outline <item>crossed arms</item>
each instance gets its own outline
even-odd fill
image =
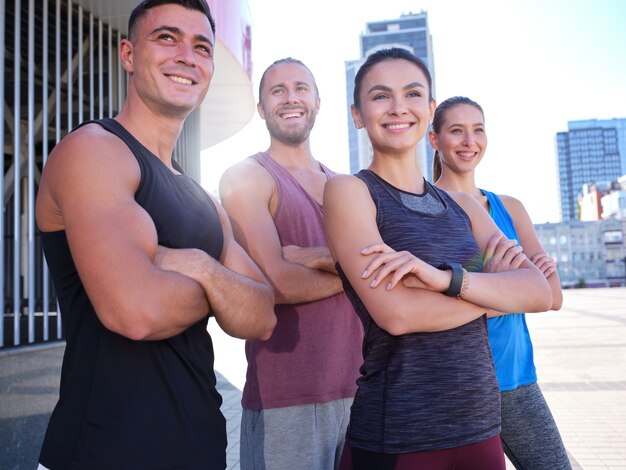
[[[446,330],[465,324],[482,315],[489,309],[505,312],[543,311],[549,308],[552,300],[549,286],[543,274],[527,259],[522,259],[519,268],[495,273],[468,273],[470,283],[462,299],[441,295],[450,284],[451,272],[438,270],[407,252],[396,252],[384,244],[376,224],[376,210],[365,184],[359,179],[349,176],[336,176],[327,183],[324,198],[326,229],[331,251],[376,323],[391,334],[398,335],[413,332]],[[499,236],[499,231],[490,217],[470,196],[458,192],[453,196],[471,219],[474,237],[483,253],[494,236]]]
[[[176,335],[204,317],[211,309],[222,329],[235,337],[268,339],[276,322],[273,310],[274,295],[262,274],[234,239],[228,219],[222,207],[216,202],[224,234],[224,245],[220,260],[215,260],[202,251],[190,249],[170,250],[158,247],[156,229],[150,217],[133,199],[141,177],[138,164],[124,143],[96,124],[84,127],[65,137],[53,150],[44,169],[36,206],[37,223],[42,231],[65,230],[72,255],[82,282],[100,320],[108,329],[134,340],[158,340]]]

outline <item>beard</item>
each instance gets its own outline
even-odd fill
[[[301,144],[307,140],[314,125],[315,121],[315,116],[312,116],[306,123],[304,127],[298,126],[283,128],[273,119],[266,119],[266,125],[271,137],[286,144]]]

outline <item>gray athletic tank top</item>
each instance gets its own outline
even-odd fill
[[[452,448],[481,441],[500,433],[500,396],[489,347],[485,316],[457,328],[436,333],[418,333],[392,336],[375,323],[339,266],[345,289],[364,325],[364,361],[352,410],[348,436],[350,446],[358,449],[392,454]],[[366,183],[377,210],[377,225],[384,242],[397,251],[406,250],[435,267],[444,262],[458,262],[471,272],[482,270],[481,253],[472,235],[469,217],[449,195],[425,181],[425,194],[419,195],[405,192],[389,184],[370,171],[364,169],[356,175]]]

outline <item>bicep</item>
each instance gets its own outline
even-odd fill
[[[342,177],[340,181],[335,178],[327,183],[324,195],[324,218],[328,241],[334,257],[339,263],[350,283],[376,323],[387,331],[391,330],[403,311],[413,305],[418,289],[408,289],[400,283],[391,290],[385,290],[386,282],[382,282],[377,288],[370,287],[373,277],[363,279],[361,275],[374,256],[363,256],[360,251],[370,245],[384,243],[376,222],[376,209],[365,185],[355,180],[346,179],[351,177]]]
[[[463,193],[456,193],[463,196],[457,200],[470,219],[473,235],[483,255],[489,241],[493,236],[501,231],[496,224],[487,211],[470,196]],[[519,267],[524,268],[534,268],[534,265],[526,258]]]
[[[272,182],[269,174],[265,177],[261,174],[261,170],[256,169],[252,173],[248,172],[244,174],[231,170],[224,175],[220,183],[220,195],[222,204],[232,224],[232,231],[236,240],[260,266],[264,271],[268,272],[283,261],[281,244],[277,230],[269,208],[269,202],[272,192]]]
[[[257,281],[266,282],[265,278],[254,261],[236,240],[234,236],[230,220],[228,215],[222,206],[216,201],[214,201],[219,215],[224,236],[224,244],[220,258],[220,262],[227,268],[232,271],[250,278]]]
[[[531,220],[523,205],[519,201],[509,198],[503,199],[503,202],[513,221],[516,232],[518,236],[518,240],[524,251],[524,252],[529,258],[538,253],[544,251],[538,238]]]
[[[99,315],[119,311],[124,298],[141,289],[142,283],[154,267],[151,262],[157,246],[156,230],[150,216],[134,201],[134,193],[139,180],[139,167],[126,148],[104,145],[102,150],[88,152],[80,145],[70,145],[66,154],[61,156],[52,163],[49,183],[54,184],[54,197],[61,213],[70,250],[80,277],[91,300]]]

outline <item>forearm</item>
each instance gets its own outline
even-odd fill
[[[335,274],[337,274],[334,260],[330,254],[329,248],[324,246],[314,247],[301,247],[293,245],[282,246],[283,259],[288,262],[298,264],[314,270],[319,270]]]
[[[343,291],[342,282],[338,276],[325,271],[313,269],[294,263],[286,262],[272,272],[267,273],[269,278],[273,285],[276,297],[276,304],[293,304],[310,302],[326,298]]]
[[[366,307],[379,326],[393,335],[399,335],[420,332],[434,332],[452,329],[468,323],[480,317],[485,313],[486,309],[456,297],[449,297],[439,293],[419,288],[407,288],[399,285],[386,292],[385,296],[389,295],[388,300],[382,296],[377,300],[373,300]]]
[[[483,306],[485,308],[507,313],[522,312],[540,312],[548,310],[552,303],[552,297],[550,287],[542,274],[537,269],[529,269],[521,268],[514,270],[496,273],[468,273],[468,283],[462,294],[464,299],[472,303]]]
[[[107,328],[133,340],[159,340],[166,339],[181,333],[207,315],[209,311],[209,304],[203,288],[194,280],[174,272],[162,271],[143,279],[141,296],[125,296],[116,303],[113,295],[107,295],[106,302],[94,302],[96,312]]]
[[[218,323],[225,332],[232,336],[244,339],[268,339],[271,335],[276,322],[274,311],[274,296],[271,286],[265,282],[255,280],[235,272],[214,261],[210,269],[199,280],[209,301],[211,310],[215,316]]]

